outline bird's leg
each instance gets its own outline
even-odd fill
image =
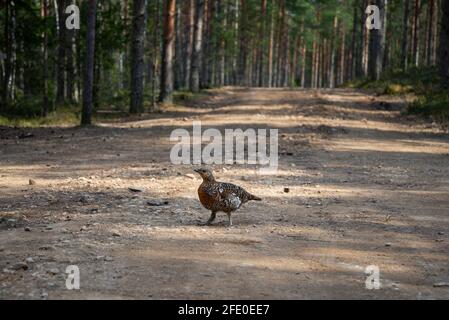
[[[210,225],[215,221],[216,217],[216,212],[212,212],[211,216],[207,223],[207,225]]]
[[[232,214],[230,213],[228,213],[229,225],[229,227],[232,227],[233,223],[232,218]]]

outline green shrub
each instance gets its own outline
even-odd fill
[[[449,122],[449,92],[430,92],[426,94],[418,97],[414,102],[410,104],[408,109],[409,113],[422,115],[426,117],[431,118],[436,121],[442,124],[446,128],[448,128]]]

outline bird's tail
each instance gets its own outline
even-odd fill
[[[262,199],[258,197],[251,194],[250,195],[249,200],[252,201],[262,201]]]

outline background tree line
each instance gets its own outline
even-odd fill
[[[171,103],[175,91],[197,92],[202,89],[232,85],[258,87],[332,88],[357,79],[379,80],[386,71],[404,71],[415,68],[433,68],[438,71],[440,84],[447,89],[449,84],[449,1],[440,0],[181,0],[20,0],[4,0],[1,5],[0,23],[1,99],[0,114],[27,116],[45,115],[61,107],[82,105],[82,124],[90,124],[93,111],[104,107],[121,109],[124,105],[131,114],[157,110],[158,103]],[[81,9],[81,30],[67,30],[65,7],[76,3]],[[375,3],[381,10],[381,30],[370,30],[365,27],[366,7]]]

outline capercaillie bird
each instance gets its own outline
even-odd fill
[[[229,222],[229,226],[232,226],[232,214],[242,207],[246,203],[250,201],[262,201],[262,199],[251,194],[244,189],[231,183],[227,183],[217,182],[213,174],[210,170],[202,168],[195,170],[202,178],[203,182],[199,188],[198,191],[199,198],[201,203],[204,207],[212,212],[211,216],[206,225],[210,225],[215,221],[217,212],[225,212],[228,216]]]

